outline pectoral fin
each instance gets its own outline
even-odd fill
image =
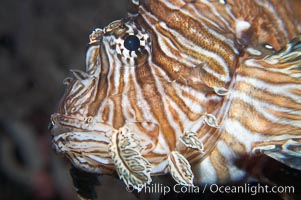
[[[301,170],[301,139],[288,139],[290,140],[271,142],[267,142],[256,144],[256,146],[252,149],[253,153],[257,153],[255,154],[261,153],[266,155],[290,167],[294,169]]]
[[[301,78],[301,35],[300,35],[296,37],[291,41],[282,49],[275,54],[267,57],[264,60],[265,62],[269,64],[269,66],[265,65],[265,67],[269,67],[270,64],[270,66],[274,68],[278,68],[278,71],[282,72],[282,73],[290,75],[292,78],[299,79]]]
[[[195,133],[191,132],[186,132],[181,138],[180,136],[180,141],[186,146],[193,149],[197,150],[203,153],[205,152],[203,152],[204,150],[204,146],[202,142],[198,139]]]
[[[122,178],[127,187],[131,186],[139,191],[147,184],[151,182],[150,172],[151,168],[151,164],[141,155],[142,148],[137,140],[133,137],[133,133],[132,133],[125,127],[123,127],[118,130],[113,131],[110,147],[110,153],[120,179]]]
[[[266,60],[272,62],[281,64],[290,63],[300,62],[301,58],[301,35],[299,35],[292,40],[282,49],[274,55],[271,56],[266,58]]]
[[[191,167],[189,163],[185,157],[178,152],[176,151],[172,151],[169,156],[169,170],[172,176],[176,182],[182,185],[189,186],[193,186],[193,180],[194,176],[192,172]]]

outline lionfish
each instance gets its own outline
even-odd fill
[[[111,23],[102,29],[98,28],[92,32],[86,54],[86,71],[72,70],[74,77],[65,79],[66,91],[59,105],[57,113],[51,116],[51,128],[53,145],[56,151],[68,158],[76,168],[89,172],[104,174],[117,173],[127,186],[140,190],[152,181],[152,176],[170,173],[172,177],[179,185],[192,186],[196,184],[233,182],[252,177],[245,169],[250,158],[260,155],[266,155],[296,170],[301,170],[301,34],[301,15],[299,11],[301,7],[301,0],[246,0],[242,1],[228,0],[132,0],[128,17]]]

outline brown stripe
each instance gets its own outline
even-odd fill
[[[206,27],[205,27],[200,23],[188,16],[184,14],[178,10],[173,10],[167,7],[164,3],[157,1],[149,1],[146,3],[144,3],[144,7],[154,15],[161,21],[165,22],[170,28],[174,29],[189,40],[192,41],[203,48],[209,51],[214,52],[218,54],[225,59],[226,62],[231,69],[230,71],[234,70],[235,60],[235,53],[231,47],[223,41],[215,36],[208,32]],[[201,38],[195,34],[195,30],[203,36]],[[215,48],[214,44],[218,44],[219,48]]]
[[[70,101],[68,105],[69,109],[73,110],[71,109],[75,107],[76,107],[77,111],[78,110],[82,108],[86,107],[86,105],[90,103],[91,99],[91,97],[86,99],[87,100],[83,101],[85,96],[88,94],[94,93],[93,92],[94,89],[95,91],[96,83],[95,79],[92,80],[93,83],[91,84],[87,87],[81,86],[79,90],[79,91],[74,92],[74,97],[70,98],[70,95],[67,101],[70,99]],[[79,93],[83,92],[82,93],[82,94]]]
[[[173,119],[174,119],[174,122],[178,124],[180,127],[181,133],[184,133],[184,120],[183,122],[179,116],[179,114],[173,107],[169,102],[167,99],[168,105],[168,110],[169,110],[171,114]]]
[[[282,120],[294,122],[298,122],[298,120],[301,125],[300,121],[301,121],[300,109],[289,112],[278,112],[274,110],[266,108],[267,112],[268,112],[276,117],[278,117],[280,121]],[[300,131],[301,133],[301,128]]]
[[[216,172],[218,182],[220,183],[224,183],[230,180],[230,175],[228,167],[228,164],[226,160],[222,155],[217,149],[214,149],[210,154],[210,158],[212,165],[214,168]]]
[[[155,80],[150,70],[150,66],[146,65],[143,65],[135,69],[136,77],[137,81],[141,88],[143,93],[143,95],[150,106],[152,112],[160,125],[160,127],[170,149],[172,150],[175,148],[176,144],[176,140],[174,131],[168,122],[163,103],[163,100],[161,95],[157,89],[155,84]]]
[[[135,120],[139,121],[143,121],[145,120],[143,116],[143,112],[139,106],[138,108],[137,102],[142,101],[139,99],[137,99],[137,92],[134,86],[135,83],[133,81],[132,75],[130,75],[129,82],[129,92],[127,94],[129,98],[130,104],[130,105],[133,109],[135,114]]]
[[[123,95],[119,94],[112,97],[110,98],[113,100],[114,104],[114,108],[113,113],[114,111],[113,120],[113,124],[112,124],[115,129],[117,129],[123,126],[125,122],[124,113],[122,109],[122,96]],[[128,105],[127,105],[125,106],[130,106]]]
[[[88,110],[88,116],[89,116],[93,117],[97,115],[99,109],[104,100],[107,95],[108,87],[108,75],[110,64],[108,58],[106,54],[106,51],[103,45],[100,45],[100,57],[102,69],[99,75],[98,86],[97,84],[96,93],[96,97],[94,101],[92,102],[91,103]]]
[[[253,100],[253,98],[263,102],[284,108],[292,109],[301,110],[301,104],[286,96],[281,96],[283,95],[268,92],[265,88],[261,88],[255,87],[251,85],[246,82],[240,81],[242,82],[237,83],[235,89],[237,91],[241,91],[247,93]]]
[[[266,135],[279,135],[286,134],[291,131],[296,129],[296,127],[291,126],[287,125],[283,125],[276,122],[269,121],[269,120],[265,118],[262,114],[258,113],[254,107],[254,106],[237,99],[235,99],[232,103],[231,109],[229,111],[229,118],[234,119],[238,121],[245,127],[249,130],[253,132],[255,132]],[[281,119],[278,120],[281,121]]]
[[[109,119],[110,109],[109,105],[107,104],[104,108],[102,112],[102,118],[103,122],[106,122],[104,123],[108,122]]]
[[[246,153],[246,149],[245,146],[238,141],[237,140],[237,139],[230,135],[225,130],[221,135],[220,139],[221,139],[232,149],[235,154],[240,155],[244,155]]]
[[[201,115],[197,113],[196,113],[188,107],[182,99],[177,95],[173,85],[171,84],[173,83],[165,83],[167,84],[163,84],[164,89],[169,98],[173,100],[176,105],[180,108],[182,112],[184,112],[187,117],[191,120],[195,120],[202,116]]]
[[[242,74],[243,76],[255,78],[263,81],[270,84],[276,84],[274,85],[281,84],[301,84],[301,79],[296,79],[291,77],[286,74],[285,74],[278,72],[269,71],[268,69],[263,68],[259,68],[248,66],[244,67],[242,67],[238,70],[238,74]]]
[[[301,96],[301,86],[300,89],[294,89],[288,90],[291,92],[296,95],[297,95]]]

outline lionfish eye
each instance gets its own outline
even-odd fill
[[[129,37],[128,35],[124,41],[124,46],[127,50],[131,51],[135,51],[139,49],[140,47],[140,40],[137,36],[133,35],[129,35]]]

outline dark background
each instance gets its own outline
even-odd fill
[[[69,173],[69,165],[53,152],[50,142],[51,137],[47,129],[50,114],[55,112],[57,104],[64,91],[62,80],[70,74],[69,69],[84,69],[86,45],[89,41],[89,34],[97,27],[101,28],[110,22],[126,16],[128,2],[124,0],[39,0],[1,0],[0,5],[0,200],[18,200],[37,199],[41,200],[58,199],[70,200],[75,198],[75,193]],[[122,182],[108,177],[104,177],[99,192],[104,199],[116,199],[121,196],[125,199],[135,198],[125,190]]]

